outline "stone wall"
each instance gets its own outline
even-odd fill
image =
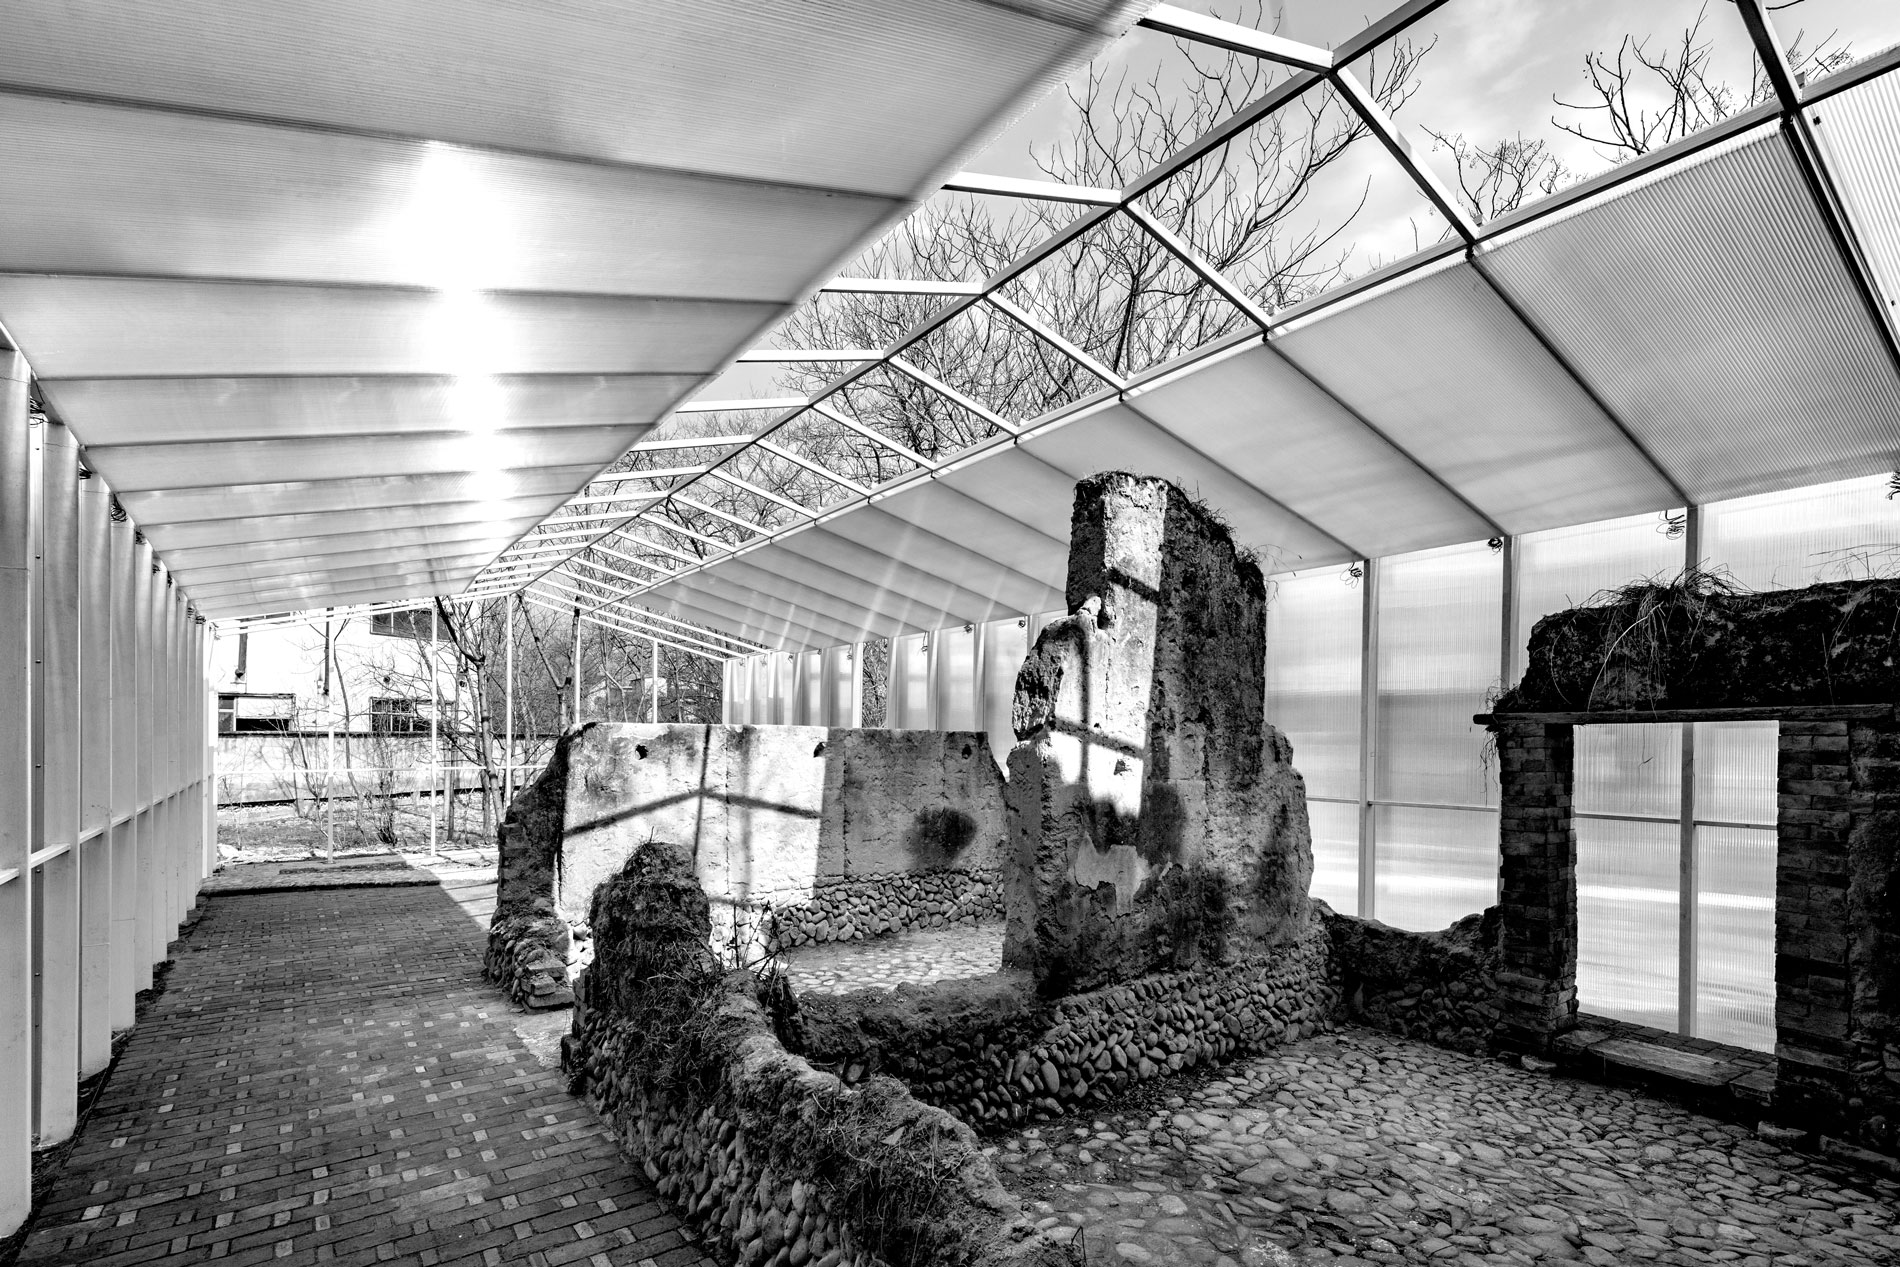
[[[1044,628],[1018,678],[1012,719],[1019,741],[1009,759],[1008,927],[1003,961],[1029,972],[1048,995],[1087,991],[1154,973],[1253,959],[1298,936],[1306,923],[1311,857],[1304,792],[1285,739],[1264,722],[1265,586],[1257,564],[1240,552],[1217,517],[1166,481],[1113,473],[1085,479],[1076,487],[1066,592],[1069,614]]]
[[[1777,1114],[1814,1125],[1885,1153],[1900,1154],[1900,725],[1891,718],[1781,723],[1778,748],[1779,794],[1776,923]]]
[[[1345,1014],[1358,1024],[1476,1054],[1489,1053],[1495,1041],[1499,1017],[1497,978],[1501,922],[1499,906],[1465,917],[1441,932],[1413,932],[1334,912],[1319,903],[1329,936],[1332,958]]]
[[[1066,1114],[1107,1102],[1140,1083],[1190,1068],[1210,1066],[1308,1036],[1328,1026],[1340,1000],[1337,985],[1329,976],[1327,934],[1315,919],[1297,936],[1266,954],[1180,972],[1164,972],[1059,999],[1045,998],[1028,972],[1011,970],[981,979],[801,997],[787,1038],[803,1055],[852,1082],[881,1072],[900,1079],[919,1098],[982,1127]]]
[[[515,795],[498,830],[498,879],[496,899],[484,961],[484,976],[502,987],[517,1002],[529,1008],[565,1007],[572,1003],[570,966],[579,949],[570,924],[557,914],[553,896],[564,829],[569,740],[559,741],[542,776]]]
[[[688,841],[715,909],[716,936],[761,950],[1003,918],[999,855],[1005,832],[1003,782],[983,733],[596,723],[563,736],[541,778],[518,794],[500,829],[500,887],[484,971],[527,1007],[565,1006],[573,1000],[567,982],[588,952],[586,917],[593,891],[649,839]]]
[[[594,889],[649,839],[669,839],[693,848],[701,883],[714,900],[716,936],[726,937],[758,920],[769,906],[793,942],[848,939],[944,919],[972,919],[997,914],[995,877],[1005,828],[1002,779],[982,732],[881,731],[813,727],[595,724],[583,727],[572,740],[561,861],[553,896],[558,912],[572,922],[582,920]],[[969,900],[946,900],[968,889]]]
[[[581,979],[573,1030],[562,1046],[568,1074],[610,1123],[618,1141],[719,1257],[745,1265],[845,1267],[1053,1267],[1070,1262],[1068,1251],[1036,1231],[1001,1185],[967,1124],[912,1097],[898,1082],[878,1076],[852,1087],[783,1048],[751,972],[723,972],[708,949],[713,923],[688,850],[657,842],[641,850],[597,892],[590,915],[598,954]]]

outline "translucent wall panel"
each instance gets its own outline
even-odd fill
[[[1888,477],[1878,476],[1711,504],[1703,510],[1702,553],[1709,566],[1726,570],[1739,584],[1754,590],[1793,588],[1824,581],[1900,575],[1900,500],[1888,500]]]
[[[1378,593],[1378,725],[1375,800],[1495,806],[1496,774],[1484,758],[1487,735],[1471,718],[1486,709],[1487,694],[1501,679],[1502,555],[1481,543],[1402,556],[1380,562]]]
[[[971,730],[977,728],[976,659],[976,634],[972,624],[940,630],[931,635],[932,649],[930,660],[935,706],[932,728],[942,730]]]
[[[823,724],[836,727],[857,727],[860,723],[858,684],[857,648],[851,644],[828,649],[823,653],[825,710]]]
[[[927,729],[932,725],[929,716],[928,635],[918,634],[893,639],[891,645],[890,673],[886,711],[886,727],[894,729]]]
[[[1384,805],[1375,807],[1374,831],[1377,848],[1375,916],[1389,925],[1416,930],[1442,929],[1464,915],[1482,910],[1496,901],[1498,876],[1498,817],[1494,811],[1420,808]]]
[[[1511,676],[1514,682],[1524,672],[1527,641],[1538,618],[1582,604],[1601,592],[1642,578],[1675,576],[1682,570],[1686,557],[1683,540],[1666,536],[1661,516],[1642,515],[1519,536],[1515,544],[1517,560],[1516,609]]]
[[[778,653],[764,656],[771,678],[771,701],[769,723],[779,725],[792,724],[797,694],[796,681],[797,657],[790,653]]]
[[[1363,588],[1347,582],[1341,569],[1313,574],[1275,577],[1267,613],[1267,720],[1287,735],[1294,748],[1294,763],[1304,777],[1311,797],[1359,798],[1359,714]]]
[[[723,667],[722,721],[726,724],[743,724],[748,720],[750,675],[749,660],[744,658],[726,660]]]
[[[1695,816],[1699,823],[1750,824],[1773,828],[1777,821],[1777,722],[1746,722],[1738,723],[1697,723],[1694,756],[1696,785]]]
[[[1672,1031],[1678,1021],[1679,830],[1676,824],[1579,818],[1576,823],[1578,842],[1578,944],[1577,985],[1581,1010]]]
[[[983,724],[989,735],[993,756],[1006,769],[1008,753],[1016,741],[1011,720],[1016,676],[1028,653],[1028,622],[1024,617],[990,622],[982,628],[981,689]]]
[[[1574,806],[1578,814],[1636,815],[1678,820],[1681,812],[1681,726],[1674,724],[1586,725],[1575,729],[1576,752]]]
[[[798,653],[795,659],[795,704],[792,723],[802,725],[826,725],[822,651]]]
[[[1696,833],[1698,895],[1697,906],[1697,982],[1694,1036],[1762,1051],[1773,1051],[1775,1041],[1774,954],[1776,832],[1772,829],[1699,826]]]
[[[1313,846],[1314,870],[1310,892],[1313,897],[1326,901],[1336,912],[1358,914],[1359,829],[1359,810],[1356,803],[1308,801]]]

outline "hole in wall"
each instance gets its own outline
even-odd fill
[[[965,744],[962,750],[963,757],[968,758],[972,756],[974,751],[973,745]]]
[[[823,756],[826,750],[826,741],[821,741],[816,744],[812,754],[815,759]]]
[[[643,744],[634,746],[638,758],[645,759],[648,755],[647,747]]]

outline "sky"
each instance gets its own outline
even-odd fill
[[[1418,46],[1436,41],[1421,63],[1418,91],[1397,116],[1415,148],[1447,184],[1456,184],[1455,163],[1422,129],[1489,142],[1515,136],[1544,141],[1581,179],[1613,165],[1597,148],[1556,128],[1552,115],[1588,123],[1590,116],[1559,107],[1552,99],[1584,100],[1584,59],[1591,50],[1614,53],[1625,34],[1648,39],[1652,51],[1677,41],[1702,11],[1701,38],[1711,43],[1715,75],[1746,93],[1754,64],[1746,32],[1730,0],[1508,0],[1452,0],[1406,33]],[[1350,236],[1355,242],[1348,273],[1361,272],[1435,241],[1444,228],[1387,155],[1368,138],[1355,145],[1308,205],[1313,218],[1334,223],[1365,197]],[[1802,0],[1772,15],[1785,45],[1805,31],[1807,45],[1828,34],[1860,57],[1900,41],[1900,0]],[[1187,0],[1187,7],[1330,48],[1365,26],[1368,13],[1334,0]],[[1029,151],[1073,130],[1075,110],[1059,87],[1033,105],[966,165],[972,170],[1008,175],[1038,176]],[[1183,56],[1169,38],[1137,28],[1098,57],[1096,65],[1144,78],[1158,67],[1165,76],[1175,74]]]

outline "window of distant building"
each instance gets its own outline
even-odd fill
[[[374,635],[423,639],[431,637],[432,623],[432,611],[428,609],[375,612],[371,614],[371,631]]]
[[[219,695],[218,728],[221,734],[289,731],[293,725],[296,711],[294,694],[244,694],[234,693]]]

